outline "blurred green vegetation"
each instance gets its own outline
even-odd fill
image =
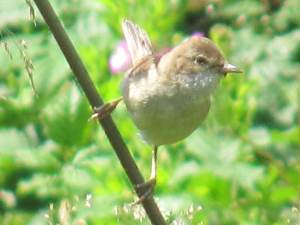
[[[172,47],[195,31],[204,32],[221,48],[229,61],[243,69],[244,76],[227,76],[214,96],[211,111],[205,123],[187,139],[177,144],[162,147],[159,152],[158,182],[155,195],[170,224],[267,225],[300,224],[300,62],[300,0],[204,0],[141,1],[79,0],[52,0],[53,4],[104,99],[109,100],[120,96],[119,85],[123,75],[112,75],[109,70],[108,60],[117,43],[122,39],[120,24],[121,18],[128,18],[136,22],[148,32],[156,48]],[[36,27],[29,14],[29,7],[25,1],[5,0],[0,3],[0,211],[0,224],[7,225],[29,224],[33,225],[62,223],[64,215],[73,224],[149,224],[139,207],[132,209],[125,206],[133,200],[132,188],[102,130],[96,123],[87,121],[91,111],[52,36],[36,9]],[[150,174],[151,148],[141,141],[123,105],[114,112],[113,117],[124,138],[145,176]],[[39,96],[34,95],[28,74],[33,64],[33,78]],[[92,197],[90,207],[86,206],[89,202],[89,193]]]

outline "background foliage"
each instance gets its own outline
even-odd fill
[[[170,224],[243,224],[247,225],[270,224],[274,225],[291,224],[300,224],[299,204],[300,200],[300,157],[299,153],[300,141],[300,0],[209,0],[201,1],[191,0],[153,1],[67,0],[63,1],[53,0],[53,4],[86,65],[93,80],[107,101],[120,95],[119,86],[122,75],[112,75],[109,70],[108,60],[117,43],[121,40],[120,22],[122,18],[130,18],[147,30],[156,48],[171,47],[196,31],[204,32],[221,48],[229,60],[244,70],[244,76],[227,76],[213,99],[213,105],[209,116],[203,125],[187,139],[175,145],[162,147],[159,154],[158,182],[155,195]],[[100,127],[92,122],[87,122],[91,111],[54,40],[36,9],[36,27],[29,17],[29,7],[25,1],[5,0],[0,3],[0,164],[0,224],[56,224],[149,224],[139,208],[130,208],[126,205],[133,201],[132,189]],[[123,105],[112,115],[145,176],[149,175],[151,149],[140,138]],[[34,68],[32,73],[38,96],[34,96],[30,81],[32,64]]]

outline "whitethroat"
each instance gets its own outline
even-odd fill
[[[137,186],[137,188],[145,190],[143,195],[140,201],[152,194],[156,182],[157,160],[157,150],[159,146],[177,142],[189,136],[203,121],[206,117],[209,111],[212,94],[217,87],[220,80],[228,73],[240,73],[241,71],[235,66],[227,62],[221,52],[212,41],[204,37],[194,36],[184,41],[162,56],[159,56],[154,53],[150,40],[146,32],[134,23],[128,20],[122,20],[122,27],[132,62],[132,66],[127,73],[123,80],[121,87],[123,97],[95,109],[94,117],[104,118],[114,110],[120,101],[124,100],[127,109],[134,123],[140,131],[143,138],[146,142],[153,146],[152,166],[150,179],[144,183]]]

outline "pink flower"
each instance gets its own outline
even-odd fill
[[[191,36],[194,37],[200,37],[198,38],[204,37],[204,33],[202,32],[196,31],[194,32],[193,32]]]
[[[114,52],[112,54],[109,60],[109,65],[111,73],[113,73],[113,74],[126,72],[131,66],[132,64],[130,54],[125,40],[123,40],[118,43],[116,48]]]

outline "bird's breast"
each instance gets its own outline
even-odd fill
[[[209,110],[210,104],[210,93],[207,89],[208,81],[204,81],[199,79],[181,78],[178,80],[167,82],[157,76],[154,80],[155,75],[152,74],[152,77],[146,75],[134,78],[130,77],[127,77],[123,80],[122,89],[125,104],[134,122],[140,131],[145,140],[151,144],[156,145],[170,144],[178,141],[186,137],[196,129],[205,118]]]

